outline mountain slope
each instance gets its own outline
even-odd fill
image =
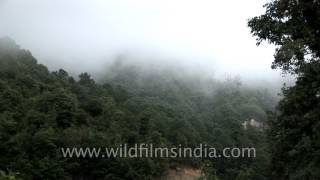
[[[244,174],[251,179],[267,179],[267,173],[268,154],[263,132],[252,128],[245,130],[241,125],[247,118],[254,118],[260,121],[266,121],[266,111],[272,108],[272,97],[263,91],[241,87],[239,81],[219,82],[213,82],[207,87],[215,87],[204,93],[194,88],[198,85],[193,81],[185,80],[170,76],[148,74],[139,76],[140,70],[127,68],[121,70],[114,70],[112,78],[106,79],[104,83],[97,83],[86,73],[80,74],[78,80],[68,75],[63,69],[51,73],[44,65],[39,64],[29,51],[21,49],[10,38],[1,38],[0,43],[0,170],[15,173],[17,178],[28,179],[149,179],[159,176],[171,168],[183,164],[191,165],[199,168],[203,167],[203,159],[187,158],[178,159],[156,158],[66,158],[62,157],[61,148],[66,147],[112,147],[121,144],[150,143],[160,146],[176,146],[181,145],[191,147],[197,146],[201,143],[210,144],[220,149],[227,146],[233,147],[254,146],[259,153],[257,159],[236,159],[230,160],[221,158],[208,161],[211,168],[216,170],[216,175],[221,179],[234,179]]]

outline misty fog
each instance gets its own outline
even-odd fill
[[[221,1],[217,2],[208,0],[172,1],[156,1],[140,0],[136,1],[124,0],[95,1],[73,0],[68,1],[58,0],[34,0],[30,1],[10,0],[0,0],[0,36],[8,36],[15,40],[21,47],[30,50],[40,63],[47,65],[52,71],[61,67],[75,74],[85,71],[90,73],[97,77],[105,72],[114,60],[124,57],[132,64],[143,66],[147,69],[151,67],[175,69],[179,72],[187,72],[199,76],[222,78],[237,76],[247,82],[252,82],[280,87],[283,80],[279,71],[275,71],[270,68],[273,58],[274,46],[263,44],[258,47],[255,44],[255,38],[251,36],[250,31],[247,25],[247,20],[255,15],[263,13],[262,5],[266,2],[253,0],[237,1]]]

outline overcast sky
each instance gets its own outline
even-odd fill
[[[211,0],[0,0],[0,36],[8,35],[24,48],[31,50],[34,55],[42,63],[48,64],[52,69],[61,66],[69,70],[77,66],[81,71],[86,70],[90,71],[95,68],[101,68],[103,63],[115,55],[123,53],[129,53],[135,55],[155,56],[159,59],[165,59],[171,63],[184,62],[190,66],[200,64],[209,69],[213,68],[215,72],[229,74],[236,74],[249,77],[278,77],[279,73],[269,68],[273,59],[274,46],[264,44],[257,48],[255,38],[251,36],[247,23],[248,19],[264,12],[263,5],[267,2],[263,0],[227,0],[223,1]]]

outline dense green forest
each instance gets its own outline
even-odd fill
[[[143,71],[137,66],[126,65],[120,60],[116,61],[99,81],[95,81],[88,73],[83,73],[76,77],[72,77],[64,70],[50,72],[45,65],[39,64],[29,51],[22,49],[9,38],[1,38],[0,43],[0,159],[1,178],[6,179],[14,178],[19,179],[95,179],[152,179],[160,176],[170,168],[185,164],[201,168],[204,175],[209,179],[230,180],[239,180],[246,179],[263,180],[268,179],[269,169],[269,150],[264,130],[260,128],[249,127],[245,129],[241,124],[251,118],[265,124],[268,118],[268,112],[274,109],[277,100],[266,90],[245,87],[238,78],[221,81],[212,79],[200,82],[197,78],[184,78],[183,73],[159,73],[152,71]],[[219,149],[226,147],[255,147],[257,151],[257,157],[232,159],[222,158],[213,159],[181,158],[174,159],[162,158],[140,158],[136,159],[124,158],[63,158],[60,151],[60,147],[93,147],[112,146],[124,143],[151,143],[161,146],[172,146],[180,144],[184,146],[194,147],[200,143],[209,144]]]

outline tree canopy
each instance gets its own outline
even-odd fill
[[[273,179],[282,180],[292,180],[305,179],[307,180],[320,179],[319,143],[320,141],[319,132],[314,129],[319,129],[320,120],[319,107],[320,103],[319,99],[320,93],[320,60],[320,1],[316,0],[275,0],[265,5],[266,9],[265,14],[251,19],[248,24],[251,28],[253,35],[257,36],[258,44],[264,40],[276,45],[275,59],[273,63],[274,68],[279,67],[285,72],[289,72],[295,75],[297,78],[296,84],[291,87],[284,87],[283,92],[283,98],[280,102],[275,114],[270,121],[269,140],[270,138],[272,165],[272,175]]]
[[[275,68],[279,67],[285,71],[296,73],[300,72],[302,67],[307,63],[314,62],[319,62],[320,52],[320,0],[273,0],[265,5],[266,10],[265,14],[251,19],[248,24],[251,29],[251,31],[257,38],[258,45],[265,40],[277,46],[272,67]]]

